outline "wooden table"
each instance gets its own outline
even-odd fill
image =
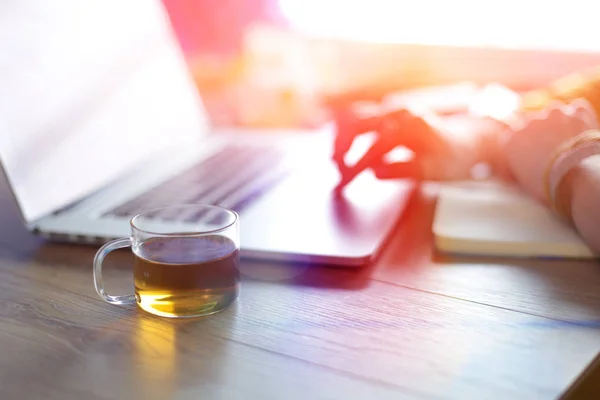
[[[91,265],[95,247],[44,243],[25,232],[15,208],[4,186],[0,196],[0,399],[372,399],[427,398],[474,399],[555,399],[600,350],[600,266],[594,263],[554,261],[520,261],[440,258],[433,253],[430,227],[435,198],[424,194],[414,200],[377,265],[360,271],[244,261],[243,295],[231,309],[205,319],[175,320],[157,318],[133,307],[123,308],[103,303],[93,290]],[[106,280],[112,293],[131,289],[131,254],[124,252],[110,256]]]

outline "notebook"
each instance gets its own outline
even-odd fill
[[[433,225],[433,230],[436,248],[443,253],[516,257],[536,257],[588,259],[596,257],[589,247],[585,244],[572,227],[556,218],[548,208],[514,188],[497,182],[485,181],[442,186],[439,195]]]

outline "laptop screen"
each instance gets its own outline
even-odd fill
[[[26,221],[30,222],[75,201],[107,184],[166,147],[197,141],[207,130],[208,120],[175,39],[172,35],[168,18],[159,1],[137,0],[133,1],[105,0],[86,1],[64,0],[50,2],[40,1],[10,2],[0,7],[0,85],[3,94],[0,98],[0,161]]]

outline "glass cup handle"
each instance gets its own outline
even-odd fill
[[[94,259],[93,268],[94,282],[95,288],[99,296],[108,303],[120,305],[131,304],[136,302],[136,298],[134,294],[123,295],[119,296],[113,296],[105,293],[102,272],[102,265],[105,258],[110,252],[114,250],[131,246],[131,238],[121,238],[119,239],[113,240],[103,245],[97,252]]]

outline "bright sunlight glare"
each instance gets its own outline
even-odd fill
[[[597,17],[594,2],[587,0],[552,1],[524,0],[487,1],[483,0],[421,0],[417,1],[395,0],[279,0],[281,11],[295,29],[313,35],[347,39],[359,41],[462,46],[481,46],[575,50],[593,51],[600,50],[600,42],[594,33]]]

